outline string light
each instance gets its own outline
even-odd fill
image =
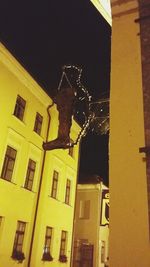
[[[71,88],[75,87],[76,91],[77,89],[76,96],[77,100],[81,102],[85,101],[85,108],[86,110],[82,113],[84,117],[85,122],[84,122],[76,140],[73,144],[74,145],[78,143],[81,139],[82,137],[86,136],[87,132],[90,130],[95,133],[98,134],[106,134],[109,130],[109,99],[107,98],[98,100],[98,101],[93,102],[91,101],[92,97],[90,95],[88,91],[83,85],[81,82],[82,69],[81,68],[74,65],[64,65],[62,68],[62,74],[60,82],[58,86],[58,90],[60,90],[64,77],[65,77],[68,84]],[[68,70],[75,71],[77,71],[77,75],[74,77],[75,81],[73,81],[72,81],[71,77],[68,77],[67,72]],[[79,110],[77,110],[75,114],[80,114]],[[80,96],[79,93],[83,93],[83,96]],[[75,86],[73,86],[73,83],[74,82],[75,82]]]

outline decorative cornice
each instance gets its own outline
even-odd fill
[[[139,9],[138,2],[137,0],[124,0],[126,1],[120,0],[115,0],[117,1],[112,1],[112,15],[113,19],[119,17],[127,15],[138,12]]]
[[[0,60],[17,78],[20,82],[24,84],[37,99],[46,107],[52,103],[52,101],[51,99],[38,84],[31,76],[21,65],[12,55],[4,46],[1,42],[0,44]]]
[[[125,4],[131,2],[133,2],[133,0],[112,0],[111,3],[112,8],[113,7],[119,5]]]
[[[118,13],[113,15],[113,18],[121,17],[127,15],[132,14],[138,12],[138,8],[134,8],[132,9]]]

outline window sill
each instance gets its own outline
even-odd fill
[[[73,206],[62,201],[58,199],[53,197],[50,195],[48,195],[48,197],[54,200],[56,200],[56,201],[66,205],[68,207],[73,208]]]
[[[83,218],[79,218],[79,220],[90,220],[90,218],[89,218],[81,217]]]
[[[33,129],[33,132],[35,135],[36,136],[40,139],[44,140],[44,137],[40,134],[39,134],[35,131]]]
[[[67,259],[66,255],[60,255],[59,257],[59,261],[62,263],[66,263],[67,261]]]
[[[53,258],[50,253],[44,253],[41,260],[44,261],[49,261],[47,262],[53,261]]]
[[[22,125],[25,126],[26,126],[25,122],[22,120],[18,118],[18,117],[13,114],[12,113],[13,118]]]
[[[22,263],[25,258],[25,256],[23,252],[14,251],[11,257],[13,260],[18,261],[18,263]]]
[[[68,207],[72,207],[72,205],[68,203],[64,202],[62,203],[68,206]]]
[[[23,186],[21,186],[21,188],[27,190],[29,192],[36,194],[36,192],[29,189]]]
[[[68,154],[69,158],[72,158],[70,159],[75,160],[75,157]]]
[[[50,195],[48,195],[48,197],[59,202],[61,202],[59,199],[55,198]]]
[[[14,185],[18,185],[17,184],[10,180],[8,180],[4,178],[0,177],[0,179]]]

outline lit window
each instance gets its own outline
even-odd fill
[[[70,192],[71,186],[71,182],[68,178],[66,184],[66,190],[65,199],[65,203],[68,204],[70,203]]]
[[[14,111],[14,115],[21,120],[23,120],[24,113],[25,109],[26,102],[22,97],[18,95],[17,98]]]
[[[23,261],[25,257],[24,258],[24,253],[22,252],[23,244],[24,237],[26,224],[25,222],[18,221],[17,226],[17,228],[15,236],[13,250],[12,254],[12,258],[20,261]]]
[[[89,219],[90,217],[90,200],[80,200],[79,211],[79,219]]]
[[[58,172],[56,171],[54,171],[53,176],[53,181],[51,193],[51,197],[56,198],[57,194],[58,180]]]
[[[34,175],[35,174],[36,162],[30,159],[29,160],[28,167],[26,177],[25,183],[24,187],[29,190],[32,190]]]
[[[64,262],[68,261],[67,260],[66,253],[67,246],[66,248],[67,244],[67,232],[66,231],[62,231],[61,237],[60,252],[59,261]]]
[[[52,238],[52,232],[53,228],[51,227],[46,226],[48,227],[46,227],[45,240],[43,252],[43,255],[42,260],[47,261],[52,261],[53,259],[50,253],[51,242]]]
[[[41,133],[43,118],[37,111],[36,115],[34,127],[34,131],[40,135]]]
[[[4,161],[2,171],[1,177],[6,180],[11,181],[12,176],[15,162],[17,151],[11,147],[9,146],[7,146],[7,148]]]

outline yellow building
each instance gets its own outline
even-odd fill
[[[73,263],[73,267],[87,266],[100,267],[104,267],[104,265],[108,256],[108,250],[109,228],[109,191],[107,187],[101,182],[94,182],[87,184],[78,184],[77,189],[77,195],[75,215],[74,236],[74,244]]]
[[[112,0],[112,12],[113,16],[112,31],[111,87],[110,108],[110,149],[109,153],[110,179],[110,267],[150,267],[150,251],[149,232],[148,209],[147,187],[146,166],[146,158],[144,154],[139,153],[139,148],[145,146],[144,127],[143,101],[142,70],[141,62],[144,58],[141,57],[141,46],[140,42],[141,34],[139,22],[140,18],[143,22],[149,21],[140,17],[138,1],[134,0],[127,1],[117,0]],[[146,10],[150,10],[147,5],[149,1],[141,1]]]
[[[56,267],[61,266],[70,266],[70,260],[73,220],[78,161],[78,145],[71,150],[56,150],[44,152],[42,148],[43,141],[54,139],[57,135],[58,117],[58,113],[55,106],[48,110],[48,106],[52,104],[52,100],[13,57],[1,43],[0,46],[0,120],[1,124],[0,131],[0,232],[0,266],[18,266],[18,263],[23,266],[33,267],[48,266]],[[74,140],[77,136],[80,127],[73,121],[71,132],[71,138]],[[48,113],[50,111],[50,118]]]

